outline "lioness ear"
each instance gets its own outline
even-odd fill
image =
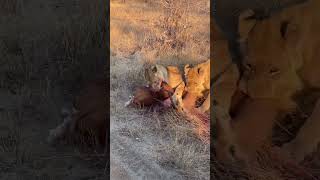
[[[288,41],[288,43],[296,44],[299,38],[299,30],[298,25],[292,22],[285,20],[287,21],[282,21],[280,27],[280,31],[282,38],[283,38]]]
[[[248,37],[249,32],[251,31],[255,24],[257,20],[253,18],[255,13],[254,12],[253,10],[249,9],[246,10],[240,13],[238,21],[238,25],[239,41],[242,42],[246,41]]]
[[[288,48],[292,49],[296,49],[299,44],[299,40],[301,37],[301,35],[299,29],[299,25],[298,25],[291,21],[285,20],[281,22],[280,27],[280,32],[281,36],[285,41],[286,44]],[[297,70],[301,68],[303,64],[303,59],[299,53],[297,54],[293,53],[293,54],[289,56],[292,56],[293,62],[292,60],[294,68]],[[295,50],[291,52],[296,52]]]
[[[197,70],[199,75],[203,75],[204,73],[204,72],[203,68],[200,68],[199,66],[198,70]]]
[[[188,64],[184,66],[184,74],[187,75],[191,67],[190,68],[190,64]]]
[[[149,81],[150,79],[149,75],[149,71],[146,67],[144,70],[144,77],[146,81]]]
[[[151,69],[153,73],[156,73],[157,71],[157,66],[152,66]]]

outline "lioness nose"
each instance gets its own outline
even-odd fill
[[[243,93],[248,93],[248,80],[245,78],[241,78],[239,81],[238,87],[240,91],[245,92]]]

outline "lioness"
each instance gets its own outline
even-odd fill
[[[170,102],[176,107],[180,107],[180,102],[182,97],[185,86],[185,84],[181,73],[178,67],[174,66],[165,66],[158,64],[157,64],[145,68],[144,75],[144,76],[149,86],[155,91],[160,91],[162,87],[162,83],[164,82],[168,84],[171,88],[174,88],[174,95],[173,93],[171,100],[174,102]]]
[[[175,89],[172,98],[172,102],[179,112],[185,114],[190,121],[196,125],[200,138],[205,141],[208,142],[210,134],[209,133],[209,124],[210,118],[204,112],[209,110],[210,106],[210,95],[204,94],[204,91],[209,91],[210,87],[210,59],[204,63],[201,63],[191,68],[189,64],[184,67],[185,75],[185,82],[183,79],[178,68],[173,66],[169,66],[165,67],[161,65],[154,65],[145,69],[145,76],[149,84],[155,92],[160,92],[163,90],[162,83],[165,82]],[[195,107],[196,103],[199,98],[205,98],[205,102],[197,110]]]
[[[193,107],[197,107],[196,106],[197,99],[201,98],[205,98],[205,100],[203,104],[199,107],[200,111],[203,112],[209,111],[210,107],[210,60],[205,61],[205,62],[198,64],[193,67],[192,68],[189,64],[185,65],[184,70],[186,82],[185,93],[186,94],[182,101],[182,106],[185,106],[187,109],[187,106]]]
[[[246,78],[242,78],[240,83],[243,90],[247,92],[252,98],[263,98],[272,99],[281,105],[281,109],[285,112],[289,112],[295,109],[296,103],[291,97],[303,89],[310,88],[320,88],[320,72],[317,65],[318,58],[320,54],[319,48],[320,42],[319,30],[320,26],[320,16],[319,11],[320,5],[320,1],[316,0],[310,0],[305,3],[288,8],[264,20],[258,21],[248,18],[239,22],[240,25],[248,27],[247,49],[247,64],[248,69]],[[319,131],[316,127],[320,127],[320,117],[313,117],[307,120],[313,122],[307,122],[300,130],[295,140],[284,145],[284,148],[293,154],[298,161],[303,160],[304,156],[310,152],[314,151],[320,139]]]
[[[213,74],[211,76],[212,85],[210,90],[213,97],[212,102],[215,102],[216,105],[214,105],[212,115],[215,116],[216,121],[210,122],[216,125],[217,129],[217,137],[215,145],[215,149],[217,153],[221,158],[219,158],[223,161],[227,160],[234,161],[236,157],[229,152],[237,146],[236,143],[234,133],[231,126],[231,119],[230,113],[231,109],[232,99],[237,89],[237,81],[239,76],[239,72],[237,68],[237,65],[233,63],[230,51],[229,44],[228,40],[223,36],[220,30],[217,26],[214,18],[211,28],[212,35],[211,44],[213,45],[211,54],[212,59],[211,60],[213,70]]]
[[[274,104],[274,101],[266,99],[256,99],[246,98],[241,104],[238,108],[232,122],[232,129],[235,135],[235,141],[237,145],[234,150],[234,156],[249,163],[255,163],[257,156],[256,152],[263,146],[270,146],[272,142],[272,132],[273,126],[277,116],[277,104]]]
[[[106,80],[100,79],[89,83],[84,87],[79,95],[75,98],[73,110],[69,115],[65,117],[63,122],[58,126],[54,129],[51,130],[47,139],[49,143],[53,143],[60,139],[65,138],[73,138],[77,137],[88,138],[92,138],[103,148],[106,146],[108,138],[106,137],[108,134],[107,130],[108,126],[107,115],[107,97]]]

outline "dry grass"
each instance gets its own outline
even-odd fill
[[[162,112],[154,112],[147,109],[138,110],[123,107],[135,87],[144,85],[143,68],[146,63],[159,63],[165,65],[174,65],[181,67],[188,63],[199,63],[209,58],[209,8],[206,1],[187,1],[183,0],[175,1],[168,1],[111,1],[111,11],[110,44],[112,53],[111,62],[111,102],[112,102],[110,111],[111,117],[111,155],[116,157],[123,150],[116,148],[118,144],[134,142],[127,151],[134,156],[142,156],[146,162],[130,166],[131,157],[121,156],[118,160],[130,169],[141,167],[143,173],[147,171],[161,174],[165,177],[170,174],[178,174],[174,179],[209,179],[209,147],[198,139],[192,125],[183,117],[173,110]],[[159,164],[162,169],[154,170]]]
[[[209,41],[210,34],[209,33],[209,8],[206,1],[187,1],[183,0],[175,1],[172,0],[168,1],[161,1],[153,2],[152,4],[135,1],[129,1],[125,3],[113,2],[111,4],[111,24],[110,41],[111,49],[113,52],[127,57],[137,52],[141,52],[144,59],[153,60],[159,57],[173,56],[186,57],[190,59],[203,60],[209,58],[209,52],[210,48]]]
[[[143,60],[111,57],[111,102],[112,102],[110,111],[111,117],[111,155],[116,156],[119,150],[113,148],[121,141],[128,142],[133,141],[138,143],[136,146],[132,145],[128,151],[143,153],[143,157],[152,164],[159,164],[162,168],[161,173],[166,174],[169,172],[179,173],[179,177],[186,179],[209,179],[209,145],[204,144],[201,140],[198,139],[193,126],[187,122],[188,121],[174,110],[162,112],[154,112],[147,109],[141,109],[125,108],[124,104],[128,99],[129,94],[132,93],[134,88],[144,83],[144,79],[142,74],[143,66]],[[130,161],[125,157],[121,157],[126,164]]]

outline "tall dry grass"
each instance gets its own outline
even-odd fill
[[[143,58],[151,60],[174,56],[176,57],[193,59],[199,61],[209,58],[209,20],[209,8],[205,1],[190,1],[182,0],[176,1],[172,0],[166,1],[162,0],[151,3],[149,2],[133,1],[122,3],[118,1],[111,1],[111,50],[115,53],[128,57],[136,53],[140,53]]]

